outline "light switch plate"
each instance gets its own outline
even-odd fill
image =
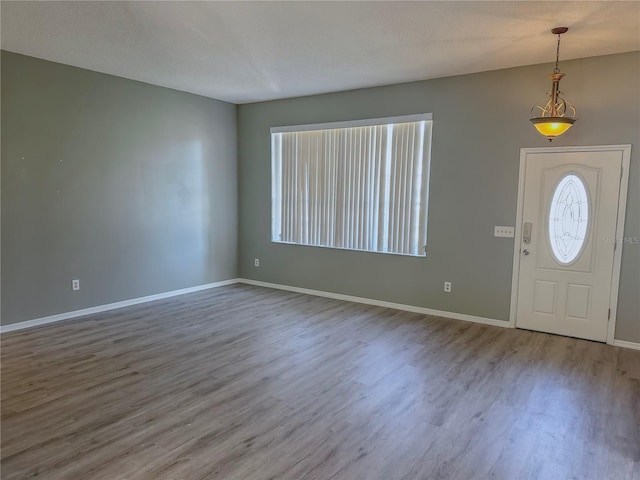
[[[500,237],[513,238],[514,236],[514,227],[506,226],[495,226],[494,229],[494,237]]]

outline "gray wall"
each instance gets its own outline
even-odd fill
[[[507,320],[509,309],[513,240],[492,237],[493,225],[514,225],[520,147],[548,146],[527,121],[530,106],[543,100],[551,65],[541,65],[384,87],[239,106],[236,156],[236,106],[222,102],[2,51],[2,226],[2,324],[10,323],[231,278],[236,276]],[[429,232],[429,255],[427,259],[276,244],[270,243],[270,126],[367,118],[425,112],[434,113]],[[640,237],[640,52],[625,54],[562,62],[564,92],[578,107],[579,123],[552,145],[633,144],[625,237]],[[616,339],[640,342],[640,244],[624,244]],[[81,291],[72,292],[69,284],[73,278],[81,279]],[[442,293],[443,281],[453,281],[453,294]],[[253,267],[253,258],[261,258],[261,267]],[[240,240],[237,253],[238,217]]]
[[[236,105],[6,52],[2,52],[1,118],[2,124],[2,323],[5,324],[237,277],[237,198]],[[81,279],[81,291],[71,292],[71,279]]]
[[[390,86],[239,106],[238,120],[239,139],[240,237],[239,269],[242,277],[505,320],[509,315],[513,246],[513,239],[493,238],[493,225],[515,225],[520,147],[547,147],[549,142],[538,134],[528,121],[530,106],[542,102],[550,85],[546,77],[554,66],[548,64]],[[428,243],[427,259],[270,243],[270,144],[269,127],[388,116],[432,112],[434,116]],[[638,238],[640,229],[640,52],[562,62],[561,68],[567,75],[561,84],[569,99],[577,105],[580,120],[567,134],[553,141],[553,146],[616,144],[633,144],[625,236]],[[640,343],[640,245],[624,244],[616,338]],[[443,281],[453,281],[453,293],[443,293]],[[257,256],[261,262],[257,269],[252,263]]]

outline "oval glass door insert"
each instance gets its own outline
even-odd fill
[[[585,245],[589,218],[589,201],[585,185],[581,179],[574,174],[568,174],[561,178],[553,194],[549,214],[549,238],[552,251],[557,262],[564,265],[572,263],[579,255]]]

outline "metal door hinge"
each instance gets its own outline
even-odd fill
[[[608,311],[608,320],[610,320],[611,310],[610,308]]]

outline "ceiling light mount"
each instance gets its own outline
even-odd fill
[[[554,71],[549,76],[552,82],[552,88],[550,92],[547,92],[549,99],[544,106],[537,105],[532,107],[530,120],[539,133],[547,137],[550,142],[556,137],[567,131],[577,120],[575,107],[569,102],[562,97],[562,93],[559,88],[560,81],[565,75],[559,71],[559,59],[560,41],[561,35],[569,31],[568,27],[556,27],[551,30],[552,34],[557,35],[556,61]]]

